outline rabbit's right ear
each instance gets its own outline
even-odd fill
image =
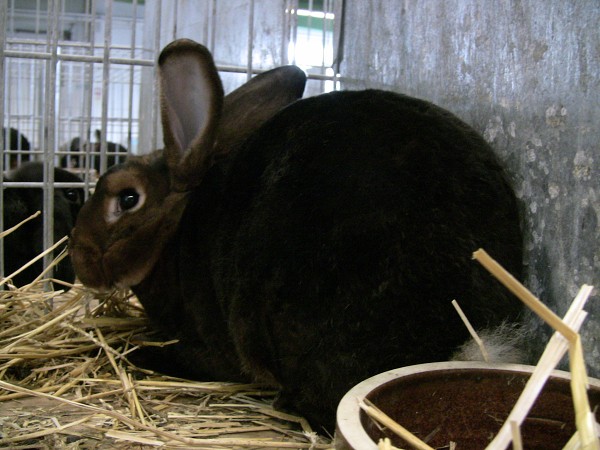
[[[222,119],[218,134],[217,143],[219,153],[229,153],[246,140],[247,137],[283,108],[302,97],[306,82],[306,73],[299,68],[291,65],[281,67],[259,74],[225,97]]]
[[[212,163],[212,159],[216,132],[219,122],[223,101],[223,91],[222,84],[210,53],[205,47],[191,40],[181,39],[171,43],[164,48],[159,58],[159,69],[161,93],[161,114],[165,146],[165,155],[170,172],[172,188],[176,191],[185,191],[191,189],[200,183],[203,175]]]

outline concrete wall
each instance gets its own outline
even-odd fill
[[[378,87],[391,89],[430,100],[454,112],[481,132],[497,151],[509,170],[522,205],[526,238],[528,272],[526,285],[561,316],[583,283],[596,285],[586,309],[590,313],[582,332],[590,373],[600,377],[600,260],[598,219],[600,212],[600,29],[600,3],[596,0],[515,0],[498,2],[493,0],[446,0],[442,1],[388,0],[369,2],[346,0],[344,59],[341,66],[342,75],[353,79],[344,86],[350,88]],[[534,321],[531,325],[537,332],[538,340],[532,348],[536,354],[549,336],[549,328]]]

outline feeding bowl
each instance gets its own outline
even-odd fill
[[[411,448],[408,444],[389,430],[383,430],[359,408],[358,399],[366,398],[394,420],[433,448],[447,448],[451,440],[457,444],[457,450],[484,450],[499,431],[516,402],[535,367],[511,364],[491,364],[471,362],[447,362],[416,365],[388,371],[365,380],[350,390],[342,399],[337,410],[336,450],[376,450],[379,439],[389,437],[393,445],[400,448]],[[575,431],[574,410],[570,387],[570,373],[562,371],[553,371],[521,427],[521,433],[524,448],[545,450],[562,449]],[[600,380],[590,378],[588,394],[589,402],[598,422],[600,417]]]

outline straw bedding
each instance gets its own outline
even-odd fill
[[[40,282],[23,288],[0,291],[0,448],[23,449],[105,449],[188,448],[211,449],[286,448],[331,448],[331,439],[315,434],[304,419],[275,411],[271,405],[276,393],[260,386],[212,382],[197,382],[166,377],[136,368],[127,359],[128,353],[138,345],[145,345],[137,337],[148,331],[146,317],[136,298],[127,292],[117,292],[100,298],[78,284],[67,292],[43,290],[44,283]]]

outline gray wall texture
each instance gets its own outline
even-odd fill
[[[527,287],[562,317],[583,283],[597,286],[587,304],[588,317],[581,332],[590,375],[600,377],[600,263],[598,218],[600,214],[600,51],[600,2],[596,0],[567,1],[563,0],[447,0],[441,1],[395,0],[363,1],[345,0],[342,75],[349,78],[343,87],[356,89],[370,87],[390,89],[430,100],[450,110],[481,132],[505,163],[521,201],[526,243]],[[536,337],[531,346],[531,356],[536,359],[551,333],[550,328],[536,320],[529,320]]]

